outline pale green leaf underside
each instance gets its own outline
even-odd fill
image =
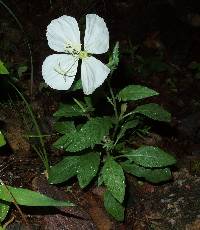
[[[159,93],[147,87],[139,85],[130,85],[126,87],[119,92],[118,97],[119,100],[122,101],[138,100],[154,96],[159,94]]]

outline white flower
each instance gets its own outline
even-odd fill
[[[47,57],[43,63],[42,68],[42,74],[45,81],[51,88],[61,90],[68,90],[71,86],[74,80],[77,71],[79,58],[82,60],[81,69],[81,77],[83,90],[86,95],[92,94],[91,93],[104,82],[110,71],[108,67],[90,54],[101,54],[107,52],[109,47],[109,33],[106,25],[103,19],[95,14],[88,14],[86,17],[86,27],[84,41],[84,51],[81,50],[80,33],[79,29],[78,24],[75,18],[68,16],[62,16],[54,20],[48,25],[46,34],[48,42],[49,47],[55,51],[63,53],[59,54],[54,54]]]

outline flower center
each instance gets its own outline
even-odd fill
[[[70,54],[74,56],[78,55],[81,49],[81,44],[73,44],[69,41],[65,41],[64,48],[65,53]]]
[[[87,58],[88,57],[88,53],[85,51],[80,51],[79,54],[79,58],[82,59]]]

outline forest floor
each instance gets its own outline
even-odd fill
[[[112,3],[108,1],[69,1],[65,0],[47,1],[24,1],[14,0],[7,3],[20,21],[23,26],[25,33],[24,35],[14,19],[1,4],[0,33],[0,44],[1,58],[12,71],[16,84],[29,101],[38,120],[43,133],[52,134],[52,115],[56,110],[60,101],[65,99],[63,94],[46,87],[42,84],[41,66],[43,61],[51,52],[46,39],[46,28],[51,20],[65,14],[72,16],[79,19],[89,13],[96,13],[104,18],[107,23],[110,33],[110,38],[112,47],[118,40],[120,45],[120,64],[114,76],[116,80],[114,82],[116,88],[128,84],[139,84],[147,86],[159,92],[159,96],[148,101],[160,104],[172,114],[172,122],[168,125],[153,123],[147,136],[142,138],[138,136],[133,141],[133,146],[144,144],[159,146],[176,156],[177,164],[173,171],[173,179],[166,183],[156,185],[141,181],[127,174],[127,193],[125,203],[126,209],[124,223],[119,223],[106,214],[103,205],[103,196],[104,188],[93,186],[82,191],[75,180],[71,181],[71,187],[61,186],[57,187],[48,184],[44,176],[44,168],[34,151],[31,144],[24,136],[35,130],[27,130],[24,124],[23,114],[28,117],[26,109],[20,100],[10,99],[15,93],[12,88],[3,81],[0,94],[2,99],[0,113],[0,124],[5,134],[8,144],[3,149],[0,157],[1,171],[1,178],[5,183],[13,186],[27,188],[38,191],[57,199],[68,199],[77,204],[77,208],[64,208],[60,209],[46,208],[27,208],[22,207],[22,211],[29,224],[29,229],[98,229],[102,230],[123,229],[145,230],[149,229],[164,230],[177,229],[196,230],[200,229],[200,92],[200,51],[200,30],[184,24],[178,33],[186,35],[187,41],[181,41],[177,39],[178,35],[165,28],[166,22],[160,27],[146,26],[146,8],[143,1],[116,1]],[[28,229],[18,211],[13,205],[8,219],[12,220],[6,229]],[[51,135],[45,139],[50,162],[55,163],[63,157],[64,153],[53,149],[51,145],[57,136]],[[33,92],[31,95],[30,59],[25,37],[29,39],[32,49],[34,72]],[[19,74],[19,69],[23,66],[28,66],[27,70]],[[164,30],[169,32],[169,38],[163,39]]]

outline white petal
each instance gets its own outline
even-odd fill
[[[105,22],[104,23],[104,19],[95,14],[89,14],[87,15],[86,16],[86,27],[84,41],[84,50],[88,52],[88,53],[97,54],[101,54],[107,52],[109,48],[109,34],[108,29]]]
[[[48,42],[49,47],[55,51],[60,52],[66,52],[66,51],[70,52],[74,49],[78,50],[76,51],[80,51],[81,47],[80,40],[80,33],[79,29],[78,24],[75,18],[68,16],[65,15],[51,21],[47,28],[47,32],[46,34]],[[66,48],[66,46],[70,46],[73,48]]]
[[[62,54],[55,54],[48,56],[43,63],[42,68],[42,74],[46,84],[50,86],[51,88],[59,90],[68,90],[71,86],[74,80],[77,70],[78,64],[78,60],[73,57],[72,55]]]
[[[83,90],[86,95],[92,94],[94,90],[98,87],[103,83],[110,72],[110,69],[100,61],[93,57],[90,57],[82,59],[81,72],[81,78],[82,82]]]

